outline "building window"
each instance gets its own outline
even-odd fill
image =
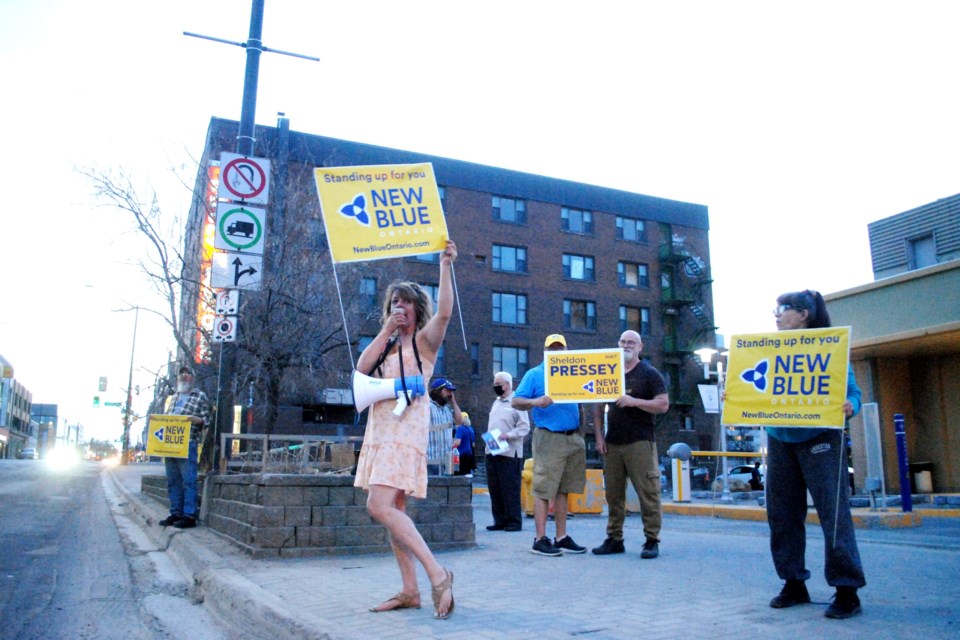
[[[470,347],[471,367],[471,376],[478,377],[480,374],[480,347],[479,343],[471,343]]]
[[[619,285],[623,287],[636,288],[649,288],[649,273],[648,266],[644,264],[625,262],[618,262],[618,277]]]
[[[931,233],[927,235],[907,240],[907,248],[908,270],[914,270],[937,264],[936,245],[934,237]]]
[[[528,349],[524,347],[514,347],[495,345],[493,347],[492,375],[500,371],[506,371],[512,375],[517,385],[516,381],[522,378],[528,367]]]
[[[564,329],[596,331],[596,303],[591,301],[571,300],[563,300]]]
[[[525,201],[493,196],[492,199],[492,209],[493,219],[497,221],[518,224],[525,224],[526,220]]]
[[[527,260],[526,249],[521,247],[514,247],[503,245],[493,245],[493,257],[492,270],[498,271],[522,273],[527,273]]]
[[[650,309],[645,307],[631,307],[622,305],[619,309],[621,331],[632,330],[638,333],[642,336],[647,336],[651,335],[650,320]]]
[[[377,302],[376,279],[364,277],[361,281],[360,286],[360,300],[361,306],[364,311],[374,311],[378,306]]]
[[[644,221],[626,217],[616,216],[617,238],[624,240],[641,243],[647,243],[647,236]]]
[[[591,281],[595,281],[594,262],[593,257],[570,254],[563,254],[562,260],[564,277],[570,279]]]
[[[494,292],[492,296],[493,322],[505,324],[524,325],[527,323],[527,295]]]
[[[427,254],[422,254],[411,256],[411,260],[430,263],[439,263],[439,253],[429,253]]]
[[[438,296],[439,292],[439,286],[430,284],[421,284],[420,287],[427,293],[431,300],[435,311],[437,307]]]
[[[591,235],[594,233],[592,212],[573,209],[565,207],[561,209],[561,226],[563,231],[580,234]]]
[[[445,368],[445,345],[441,344],[437,354],[433,372],[434,376],[441,376],[446,373]]]

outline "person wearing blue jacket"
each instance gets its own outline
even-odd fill
[[[785,581],[784,589],[769,602],[772,608],[784,608],[809,603],[810,599],[805,582],[811,575],[805,566],[807,490],[812,497],[825,539],[825,577],[828,584],[837,589],[834,598],[824,614],[827,618],[842,619],[860,614],[861,608],[857,590],[866,584],[855,536],[848,492],[844,433],[841,429],[783,427],[767,427],[768,443],[766,490],[766,501],[772,557],[778,576]],[[806,290],[779,295],[774,313],[779,331],[831,327],[831,322],[820,292]],[[848,372],[846,400],[843,407],[846,420],[857,414],[861,407],[861,394],[851,368]]]

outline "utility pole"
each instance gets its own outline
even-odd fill
[[[251,15],[248,40],[242,43],[186,32],[185,35],[242,47],[247,50],[241,113],[237,142],[236,153],[246,156],[253,156],[255,140],[254,133],[260,56],[262,52],[271,52],[319,62],[318,58],[265,47],[261,41],[264,12],[264,0],[252,0]],[[213,446],[213,464],[212,469],[216,469],[220,436],[225,431],[232,431],[234,396],[234,382],[237,354],[237,345],[231,342],[222,342],[220,346],[217,389],[217,412]]]
[[[129,462],[130,421],[133,386],[132,379],[138,322],[139,306],[135,306],[135,321],[133,334],[129,372],[127,390],[127,397],[123,420],[123,428],[122,447],[121,464],[127,465]]]

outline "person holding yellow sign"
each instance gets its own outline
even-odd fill
[[[170,508],[170,515],[157,523],[161,526],[171,526],[182,529],[195,527],[197,519],[197,500],[198,450],[202,429],[210,421],[211,407],[205,393],[195,387],[195,374],[189,366],[181,366],[178,372],[176,393],[167,399],[164,414],[187,416],[191,424],[189,446],[186,458],[174,457],[164,457]]]
[[[375,402],[371,407],[357,467],[355,485],[368,491],[367,508],[369,515],[388,530],[391,546],[400,569],[402,584],[401,591],[369,610],[375,613],[421,607],[415,560],[421,563],[431,582],[435,619],[446,619],[453,613],[455,604],[452,591],[453,573],[439,564],[406,511],[406,495],[425,499],[427,492],[427,449],[430,420],[430,400],[425,394],[408,399],[402,393],[398,399],[386,399]],[[452,265],[457,256],[456,244],[447,240],[446,248],[440,256],[439,290],[435,315],[428,294],[418,284],[407,282],[395,283],[388,288],[383,304],[382,327],[379,333],[363,351],[356,365],[358,371],[368,371],[380,378],[402,378],[419,374],[425,380],[430,379],[453,309]]]
[[[532,489],[534,497],[534,512],[536,535],[531,553],[555,557],[565,553],[582,554],[587,549],[577,544],[566,532],[568,493],[583,493],[586,484],[585,442],[581,434],[581,415],[579,403],[556,403],[546,394],[544,362],[525,373],[511,402],[513,408],[523,411],[531,411],[532,421],[536,427],[533,438],[534,460]],[[544,351],[563,351],[567,348],[564,336],[554,333],[545,339]],[[545,534],[550,500],[554,500],[556,533],[553,543]]]
[[[639,357],[643,347],[641,336],[636,331],[628,330],[621,335],[618,344],[624,355],[625,388],[621,397],[609,405],[593,404],[593,415],[597,452],[604,456],[604,483],[608,508],[607,537],[601,545],[591,550],[594,555],[624,554],[623,529],[626,513],[626,480],[630,480],[639,497],[645,540],[640,558],[651,559],[658,557],[662,514],[659,458],[656,445],[654,415],[666,413],[670,405],[665,381],[659,371]],[[607,406],[607,431],[604,435],[603,406]]]
[[[825,576],[828,584],[836,588],[834,600],[825,612],[825,617],[840,619],[852,617],[862,611],[856,591],[866,584],[855,537],[846,480],[847,473],[843,429],[795,427],[767,427],[768,442],[766,490],[767,517],[771,533],[770,548],[778,576],[785,581],[784,589],[769,602],[772,608],[785,608],[811,602],[805,583],[811,574],[805,567],[805,522],[807,514],[807,490],[812,497],[825,538]],[[774,313],[778,331],[825,328],[832,325],[821,293],[806,290],[779,295]],[[861,394],[851,368],[848,373],[846,400],[842,408],[847,419],[855,415],[861,407]]]

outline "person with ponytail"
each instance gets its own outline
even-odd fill
[[[812,497],[825,538],[825,577],[828,584],[836,589],[834,599],[825,612],[825,617],[837,619],[849,618],[862,612],[857,590],[866,584],[855,537],[848,493],[844,430],[823,428],[767,427],[768,445],[766,487],[766,502],[772,557],[778,576],[785,581],[782,592],[771,600],[770,606],[778,609],[809,603],[811,599],[804,582],[811,576],[805,565],[807,491]],[[832,326],[822,295],[817,291],[806,290],[779,295],[774,313],[778,331],[824,328]],[[860,411],[861,395],[851,367],[848,372],[846,401],[842,407],[847,420]]]

